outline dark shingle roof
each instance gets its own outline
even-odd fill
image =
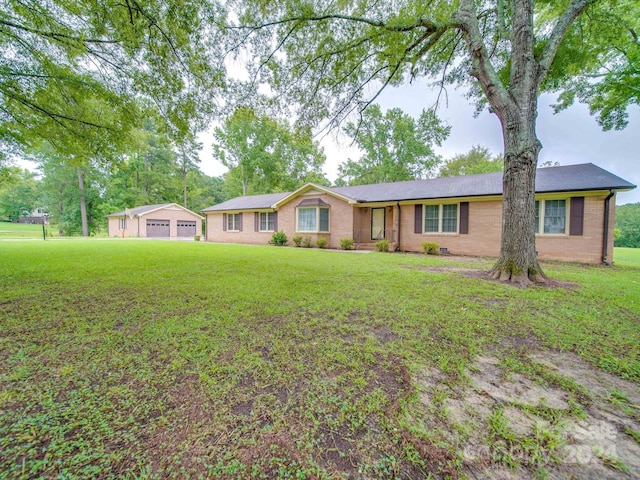
[[[106,217],[132,215],[130,216],[142,215],[150,211],[156,210],[170,206],[175,204],[171,203],[165,203],[167,204],[146,205],[137,207],[114,213],[108,215]]]
[[[354,200],[358,203],[399,201],[497,195],[502,195],[502,172],[453,177],[447,177],[401,182],[343,187],[334,187],[329,190]],[[624,190],[636,188],[633,184],[591,163],[574,165],[539,168],[536,175],[536,193],[575,191],[604,190]],[[208,208],[202,212],[268,208],[291,193],[284,193],[239,197]]]
[[[287,192],[283,193],[279,193],[237,197],[216,205],[207,208],[201,211],[204,212],[237,210],[256,209],[262,209],[271,208],[272,205],[291,193],[292,192]]]
[[[618,190],[627,190],[637,188],[635,185],[591,163],[585,164],[551,167],[538,169],[536,179],[536,192],[607,190],[611,189]]]
[[[323,207],[327,207],[330,205],[322,200],[323,199],[317,198],[312,198],[310,199],[304,199],[296,206],[301,207],[316,207],[318,206]]]
[[[446,198],[498,195],[502,195],[502,172],[480,174],[456,177],[446,177],[422,180],[382,184],[332,188],[331,190],[361,202],[373,202],[407,200]],[[541,168],[537,170],[536,179],[536,193],[552,192],[622,189],[633,189],[634,185],[607,171],[595,165],[590,163],[584,164]]]

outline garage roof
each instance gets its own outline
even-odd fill
[[[119,217],[128,216],[133,217],[140,216],[159,210],[171,207],[175,211],[176,207],[192,214],[201,218],[204,218],[198,214],[187,209],[181,206],[176,203],[167,203],[165,204],[145,205],[132,208],[106,215],[108,217]]]

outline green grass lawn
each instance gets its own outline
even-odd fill
[[[640,249],[632,248],[615,247],[614,252],[614,259],[616,266],[633,267],[640,267]]]
[[[25,239],[29,238],[42,239],[43,237],[42,224],[26,224],[20,223],[0,222],[0,240],[7,239]],[[57,227],[45,224],[45,228],[47,237],[57,234]]]
[[[0,478],[411,478],[464,476],[478,469],[460,454],[472,431],[446,422],[437,406],[468,386],[478,358],[497,358],[507,378],[522,374],[536,383],[564,388],[570,409],[559,412],[535,411],[544,418],[582,418],[595,402],[591,394],[566,377],[545,370],[528,355],[533,352],[573,352],[600,370],[640,385],[640,256],[628,249],[616,249],[614,268],[546,263],[546,274],[570,284],[570,288],[531,288],[523,290],[466,275],[491,264],[489,260],[428,257],[410,254],[356,254],[308,249],[219,245],[200,242],[70,240],[51,242],[8,242],[0,244]],[[541,476],[559,466],[493,455],[487,464]],[[513,442],[505,432],[497,433],[504,404],[495,406],[486,441],[495,447],[497,440]],[[427,373],[440,379],[430,392],[441,397],[440,403],[425,402],[420,381]],[[551,440],[535,435],[535,446],[552,452]]]

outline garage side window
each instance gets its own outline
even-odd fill
[[[120,230],[126,230],[126,217],[122,217],[121,219],[120,217]]]

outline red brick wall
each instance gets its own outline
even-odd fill
[[[294,235],[308,236],[312,238],[313,247],[319,236],[328,239],[328,248],[339,248],[340,238],[352,238],[353,232],[354,211],[351,205],[339,199],[327,194],[311,194],[298,196],[280,208],[278,212],[278,231],[284,231],[288,238],[290,246]],[[223,213],[207,213],[207,240],[216,242],[252,244],[267,244],[273,233],[269,232],[254,232],[254,211],[243,212],[243,232],[237,232],[223,231]],[[318,198],[330,205],[329,224],[329,233],[322,233],[296,232],[296,207],[304,198]]]
[[[371,208],[354,206],[327,194],[300,195],[279,209],[278,216],[278,229],[286,232],[290,246],[294,235],[310,236],[314,247],[317,237],[327,238],[329,248],[339,248],[340,238],[354,238],[355,230],[361,230],[362,243],[369,238]],[[498,257],[500,249],[502,214],[502,202],[498,200],[469,201],[469,234],[414,234],[414,218],[415,204],[401,205],[400,218],[400,242],[402,250],[422,252],[422,242],[434,242],[449,249],[451,254]],[[541,260],[556,260],[599,264],[602,260],[602,242],[604,215],[604,195],[585,197],[583,235],[536,235],[536,246]],[[272,232],[254,232],[254,212],[243,212],[243,232],[223,232],[222,213],[211,213],[207,215],[207,240],[226,243],[265,244],[271,239]],[[296,206],[305,198],[319,198],[330,205],[330,233],[316,233],[295,232],[296,222]],[[612,197],[609,232],[609,259],[613,261],[613,233],[615,213],[615,198]],[[397,227],[396,207],[391,207],[387,209],[386,228],[393,229]]]
[[[436,242],[442,247],[447,247],[452,254],[499,257],[502,219],[502,202],[497,201],[478,201],[469,203],[469,234],[414,234],[414,205],[402,205],[401,226],[401,246],[404,251],[422,251],[421,242]],[[604,196],[585,196],[583,235],[536,235],[536,246],[540,260],[555,260],[588,263],[600,263],[602,259],[604,220]],[[611,201],[611,209],[609,223],[609,259],[613,259],[613,231],[615,219],[615,196]]]

